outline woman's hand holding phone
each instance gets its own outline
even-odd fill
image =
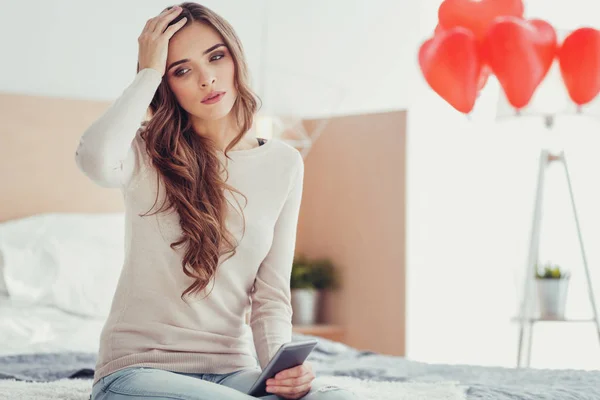
[[[276,374],[274,378],[268,379],[266,382],[267,386],[266,391],[288,399],[298,399],[306,395],[311,390],[311,382],[316,378],[311,364],[308,360],[302,364],[295,367],[283,370]]]
[[[138,58],[139,70],[146,68],[152,68],[161,73],[161,76],[165,74],[168,50],[169,39],[184,25],[187,19],[185,17],[176,23],[167,28],[168,24],[179,15],[182,9],[178,5],[163,11],[159,15],[148,20],[143,30],[138,39],[139,49]]]

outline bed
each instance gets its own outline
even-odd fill
[[[120,212],[108,213],[43,213],[0,223],[0,366],[0,398],[38,399],[53,398],[87,399],[90,392],[100,333],[120,271],[123,249],[122,242],[124,213]],[[571,400],[600,399],[600,371],[519,369],[465,365],[444,365],[424,363],[402,357],[361,350],[341,343],[321,338],[319,345],[309,358],[318,376],[328,380],[333,385],[344,386],[366,399],[491,400]],[[306,339],[306,335],[294,334],[294,340]]]
[[[370,399],[425,399],[432,400],[487,399],[508,400],[551,399],[600,399],[600,371],[514,369],[461,365],[439,365],[417,362],[401,357],[384,355],[360,350],[326,339],[320,339],[320,344],[309,358],[318,376],[330,377],[333,384],[346,385]],[[25,306],[3,299],[0,309],[0,342],[2,346],[0,357],[0,398],[61,398],[88,399],[93,374],[99,333],[103,320],[96,318],[84,318],[45,306]],[[307,335],[295,334],[294,340],[305,339]]]

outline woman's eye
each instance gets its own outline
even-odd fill
[[[220,54],[216,54],[210,58],[211,61],[215,61],[220,60],[220,59],[225,57],[225,54],[223,53],[218,53]],[[181,71],[185,71],[189,69],[187,68],[183,68],[178,70],[173,74],[176,76],[181,76],[185,74],[186,73],[181,73]]]

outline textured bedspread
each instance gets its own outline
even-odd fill
[[[448,381],[457,381],[469,387],[467,394],[469,400],[489,399],[494,400],[600,400],[600,371],[560,370],[521,369],[460,365],[441,365],[416,362],[399,357],[387,356],[351,348],[342,344],[320,339],[320,344],[309,357],[318,375],[346,376],[383,381],[418,381],[425,382]],[[0,378],[39,381],[48,381],[71,377],[92,377],[96,355],[89,353],[55,353],[0,357]],[[306,339],[305,335],[295,335],[293,340]]]
[[[311,359],[318,372],[325,375],[352,376],[376,380],[397,381],[457,381],[469,387],[466,395],[469,400],[596,400],[600,400],[600,371],[527,369],[458,365],[429,364],[408,360],[404,358],[384,355],[356,350],[343,345],[327,341],[321,341],[318,351],[311,353]]]

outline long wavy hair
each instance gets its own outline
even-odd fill
[[[163,211],[174,210],[179,214],[182,238],[170,244],[171,248],[181,247],[185,249],[182,263],[183,273],[196,280],[181,295],[182,301],[187,294],[195,294],[203,290],[215,275],[221,256],[229,253],[229,258],[235,255],[237,244],[234,237],[225,227],[227,208],[226,189],[241,194],[247,203],[247,197],[225,182],[228,175],[226,167],[217,156],[218,149],[212,139],[196,134],[187,113],[178,103],[175,96],[163,78],[150,104],[150,119],[143,122],[140,135],[144,141],[146,150],[157,173],[157,179],[162,179],[166,193],[165,200],[159,209],[150,215]],[[238,95],[232,109],[239,133],[224,151],[225,161],[230,159],[226,152],[240,141],[245,133],[252,128],[254,116],[259,107],[259,98],[250,88],[249,75],[242,44],[232,26],[223,18],[205,6],[190,1],[179,4],[183,10],[169,25],[176,24],[182,17],[187,17],[186,25],[196,22],[207,24],[218,32],[229,49],[235,65],[234,80]],[[158,193],[151,210],[158,203]]]

